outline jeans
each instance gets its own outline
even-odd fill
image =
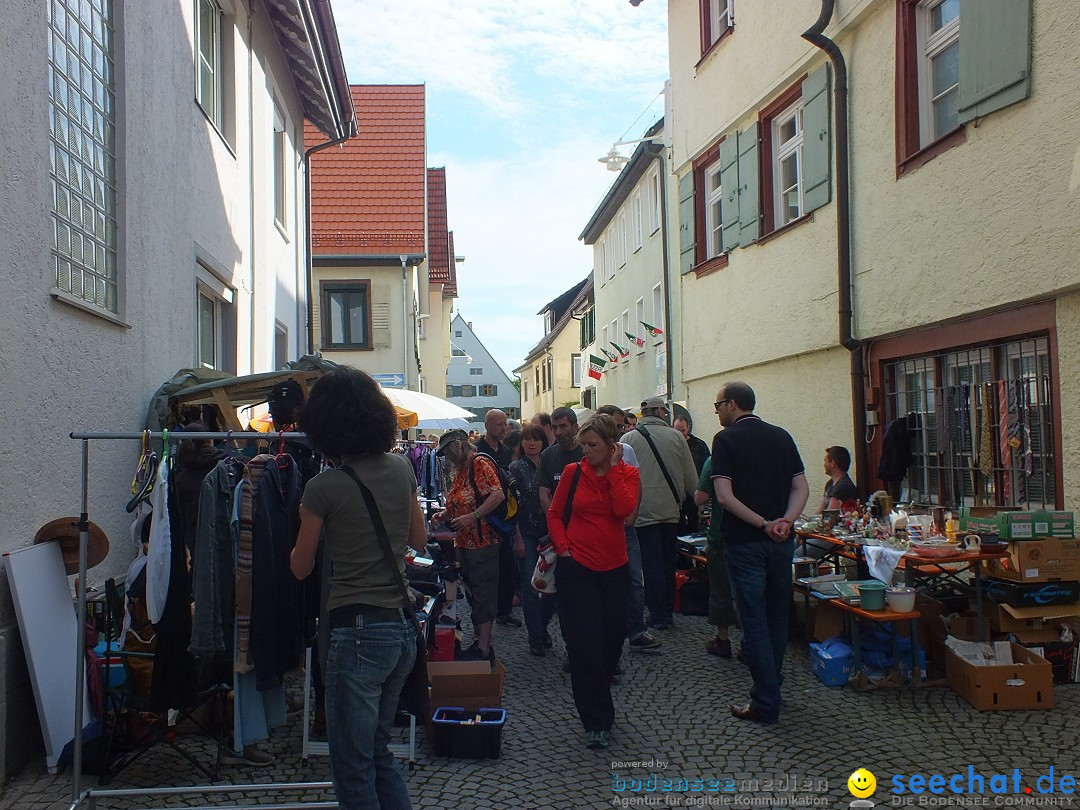
[[[628,604],[627,627],[627,638],[632,640],[644,634],[648,630],[644,620],[645,600],[640,543],[636,530],[633,526],[627,526],[625,530],[626,535],[630,586]]]
[[[654,626],[669,626],[672,622],[675,594],[675,573],[677,554],[677,523],[658,523],[644,526],[638,526],[636,530],[640,545],[641,562],[644,584],[644,600],[649,609],[650,623]]]
[[[624,565],[610,571],[594,571],[567,557],[559,557],[555,572],[561,632],[566,642],[575,704],[585,732],[611,730],[614,720],[614,708],[610,682],[620,658],[626,633],[626,606],[629,586],[628,567]]]
[[[780,687],[782,683],[782,668],[787,642],[789,607],[791,600],[791,567],[795,543],[790,539],[782,542],[760,541],[724,544],[725,557],[742,629],[741,653],[754,681],[750,694],[752,707],[766,720],[777,720],[780,712]]]
[[[515,556],[522,585],[521,601],[524,620],[530,645],[542,644],[544,633],[556,611],[557,596],[553,595],[540,595],[531,584],[538,557],[537,546],[541,538],[523,534],[525,553],[520,559]]]
[[[390,734],[402,687],[414,664],[416,653],[416,630],[407,616],[397,621],[376,621],[365,624],[360,616],[358,626],[332,629],[326,672],[326,710],[331,771],[336,797],[342,810],[406,810],[412,807],[404,777],[388,746]]]

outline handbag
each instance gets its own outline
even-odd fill
[[[558,561],[558,555],[549,536],[545,536],[538,546],[539,555],[532,577],[532,587],[540,594],[551,595],[556,593],[555,578],[555,568]],[[581,474],[581,463],[579,460],[571,484],[563,514],[563,521],[564,527],[568,527],[572,513],[572,505]]]
[[[404,684],[398,701],[409,714],[427,720],[430,716],[429,693],[429,679],[427,669],[427,649],[426,640],[418,622],[412,600],[409,595],[402,575],[394,557],[387,532],[374,497],[370,490],[349,466],[343,465],[339,468],[350,476],[359,487],[369,512],[385,557],[394,573],[403,601],[416,629],[416,656],[414,664]]]

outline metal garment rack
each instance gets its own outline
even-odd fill
[[[70,438],[82,441],[82,505],[78,524],[80,537],[77,600],[77,656],[75,678],[75,713],[72,768],[72,800],[67,810],[75,810],[85,802],[91,810],[97,807],[97,800],[184,794],[188,795],[326,790],[332,792],[332,782],[305,782],[252,785],[206,785],[178,788],[136,788],[83,791],[81,786],[83,733],[81,709],[85,679],[85,634],[82,630],[86,620],[86,583],[89,524],[88,506],[90,442],[104,440],[141,441],[145,438],[166,440],[171,443],[187,440],[252,440],[273,441],[285,438],[291,442],[306,441],[306,434],[291,432],[287,434],[246,431],[214,432],[172,432],[145,431],[133,433],[70,433]],[[339,806],[336,801],[299,802],[284,804],[262,805],[228,805],[239,810],[260,810],[264,807],[282,808],[333,808]]]

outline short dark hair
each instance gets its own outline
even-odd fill
[[[595,411],[599,414],[605,414],[613,417],[617,415],[621,416],[625,419],[626,415],[624,411],[617,406],[608,404],[599,406]]]
[[[733,381],[724,384],[723,389],[725,397],[733,401],[740,410],[752,412],[756,406],[756,399],[754,391],[747,383],[739,381]]]
[[[688,429],[692,430],[692,422],[688,416],[683,415],[679,415],[674,418],[672,422],[673,427],[679,420],[685,422],[688,428]]]
[[[542,449],[546,449],[548,445],[548,440],[546,431],[541,426],[535,425],[525,425],[521,431],[521,441],[528,439],[541,441],[542,445]]]
[[[844,446],[834,446],[826,448],[825,452],[829,460],[835,464],[844,472],[848,472],[851,461],[851,457],[849,452]]]
[[[551,414],[544,412],[540,412],[534,415],[539,421],[541,426],[544,427],[550,428],[552,424],[552,418]]]
[[[573,409],[566,407],[557,407],[551,414],[551,422],[567,419],[571,424],[577,424],[577,416]]]
[[[398,425],[396,411],[376,381],[366,372],[347,366],[339,366],[322,375],[316,382],[298,416],[298,425],[308,436],[314,448],[333,459],[354,455],[371,455],[388,452],[392,449]]]
[[[503,438],[502,443],[506,446],[512,449],[516,449],[520,444],[522,436],[522,430],[510,430]]]

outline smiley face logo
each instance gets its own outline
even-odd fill
[[[847,784],[852,795],[860,799],[865,798],[873,794],[876,788],[876,779],[872,773],[864,768],[860,768],[851,774]]]

